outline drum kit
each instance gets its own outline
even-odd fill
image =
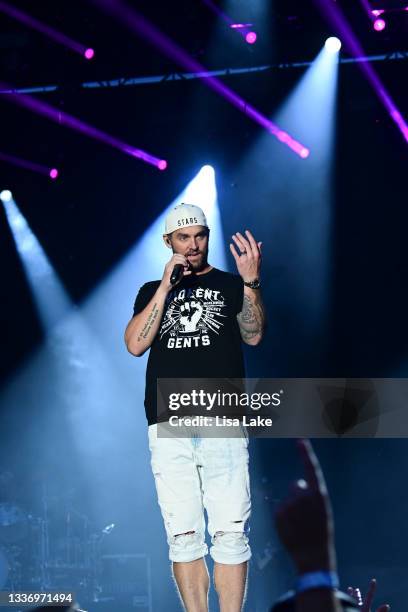
[[[74,507],[72,492],[57,497],[47,494],[47,487],[43,486],[40,512],[36,514],[29,512],[22,504],[10,499],[11,484],[14,477],[11,472],[3,471],[0,475],[0,591],[41,591],[74,590],[77,596],[89,601],[98,601],[98,596],[101,592],[102,558],[102,545],[105,539],[114,529],[114,524],[108,525],[101,529],[95,529],[89,518]]]

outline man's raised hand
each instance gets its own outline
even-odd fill
[[[239,231],[233,235],[232,238],[238,250],[238,252],[233,243],[230,243],[230,249],[236,263],[238,271],[244,282],[249,282],[259,278],[260,274],[261,260],[261,250],[262,242],[256,242],[253,236],[249,230],[245,230],[246,238]]]

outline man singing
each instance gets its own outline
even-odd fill
[[[187,612],[206,612],[208,608],[209,575],[205,561],[206,553],[204,507],[207,512],[209,534],[211,538],[210,554],[214,561],[214,582],[222,612],[238,612],[242,610],[247,580],[247,563],[251,556],[248,540],[249,520],[251,506],[248,467],[248,436],[220,438],[200,437],[161,437],[157,435],[156,387],[158,378],[245,378],[242,342],[255,346],[261,341],[264,332],[265,316],[260,290],[261,243],[257,243],[249,231],[233,234],[230,247],[239,275],[218,270],[208,263],[209,230],[204,212],[196,205],[182,204],[172,209],[165,219],[164,242],[174,253],[165,266],[162,280],[145,283],[140,289],[134,305],[134,313],[125,331],[125,341],[129,353],[139,357],[151,347],[147,366],[145,401],[152,469],[169,545],[169,556],[180,596]],[[176,264],[181,264],[181,274],[173,285],[170,280]]]

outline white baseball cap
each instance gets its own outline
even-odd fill
[[[165,234],[169,234],[178,229],[189,226],[198,225],[208,227],[207,221],[204,212],[200,207],[191,204],[181,203],[173,208],[166,217],[165,222]]]

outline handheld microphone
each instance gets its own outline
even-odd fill
[[[173,269],[170,279],[171,284],[173,285],[177,283],[181,278],[183,274],[184,266],[181,264],[176,264]]]

